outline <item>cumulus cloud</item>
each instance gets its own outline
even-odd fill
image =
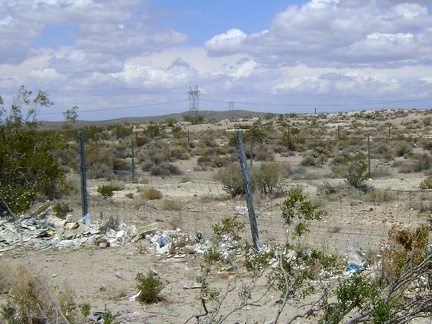
[[[381,95],[387,93],[395,93],[400,89],[400,85],[398,81],[389,77],[383,73],[374,73],[363,71],[349,71],[345,72],[334,72],[317,75],[301,77],[296,77],[283,82],[274,86],[272,91],[277,94],[288,93],[310,93],[325,94],[338,93],[342,95],[349,93],[352,94],[362,94],[366,93],[371,94],[373,93]]]
[[[242,31],[238,29],[229,29],[226,33],[214,36],[213,38],[205,42],[205,46],[209,51],[210,54],[214,55],[221,54],[226,55],[232,53],[241,52],[242,42],[246,39],[247,35]]]
[[[0,20],[0,32],[2,39],[0,46],[0,63],[19,63],[31,53],[31,48],[38,44],[39,39],[49,27],[55,24],[65,25],[70,24],[79,26],[73,36],[76,40],[75,45],[77,50],[82,50],[88,53],[99,53],[124,58],[152,53],[173,45],[187,41],[186,36],[169,28],[161,28],[156,26],[149,15],[142,14],[137,16],[137,12],[142,11],[137,5],[143,5],[142,1],[126,1],[120,2],[113,0],[101,2],[94,0],[82,0],[78,1],[66,0],[40,0],[34,2],[30,11],[27,4],[9,0],[0,10],[0,17],[5,17]]]
[[[430,53],[432,18],[429,14],[427,7],[421,5],[421,1],[417,3],[374,2],[349,0],[313,0],[301,6],[290,6],[276,15],[269,29],[262,33],[247,35],[240,31],[231,31],[214,37],[205,44],[210,55],[223,55],[235,53],[247,53],[253,56],[255,61],[266,64],[289,65],[306,64],[312,66],[325,66],[342,67],[366,64],[383,67],[387,64],[394,64],[411,62],[415,64],[430,62],[430,56],[422,53]]]

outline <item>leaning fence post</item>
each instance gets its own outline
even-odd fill
[[[254,249],[258,249],[258,243],[259,239],[258,230],[254,208],[254,206],[251,186],[247,168],[247,164],[245,151],[241,132],[237,132],[236,137],[238,147],[240,164],[241,168],[242,176],[244,184],[249,217]]]

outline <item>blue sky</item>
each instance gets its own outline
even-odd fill
[[[228,110],[232,101],[233,108],[278,113],[325,111],[347,111],[369,109],[432,108],[432,0],[405,1],[401,0],[345,0],[275,1],[131,0],[126,1],[106,0],[3,0],[0,5],[0,93],[8,108],[21,84],[34,91],[43,90],[49,94],[55,106],[40,112],[40,120],[62,120],[64,111],[78,105],[79,120],[94,120],[184,112],[189,109],[187,90],[197,84],[200,91],[199,110]]]

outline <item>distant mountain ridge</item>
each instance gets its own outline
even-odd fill
[[[130,124],[134,125],[152,122],[158,123],[166,121],[168,119],[174,119],[179,122],[184,121],[184,116],[186,115],[190,116],[194,113],[190,111],[185,112],[155,116],[139,117],[125,117],[108,120],[95,121],[77,120],[75,127],[78,128],[88,126],[104,126],[116,124]],[[198,114],[204,116],[205,121],[209,120],[217,122],[226,119],[253,118],[269,115],[269,113],[248,111],[244,110],[233,110],[231,111],[198,111]],[[64,121],[53,122],[51,121],[41,121],[41,127],[44,128],[53,129],[61,127],[64,123]]]

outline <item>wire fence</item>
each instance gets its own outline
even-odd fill
[[[214,225],[221,223],[222,219],[235,216],[246,226],[241,234],[246,242],[252,243],[248,214],[236,212],[236,207],[246,207],[246,201],[242,198],[232,198],[222,189],[222,184],[216,181],[189,175],[190,176],[146,177],[145,183],[128,183],[125,189],[116,193],[112,198],[104,199],[96,192],[96,187],[107,182],[100,180],[90,180],[89,201],[89,211],[93,220],[105,221],[112,217],[138,228],[157,222],[160,231],[178,229],[193,236],[200,232],[205,239],[212,239]],[[385,194],[384,201],[375,202],[371,199],[357,196],[328,196],[317,192],[318,183],[323,181],[299,181],[292,183],[285,183],[284,191],[301,187],[304,194],[316,201],[326,213],[321,221],[310,222],[310,232],[295,242],[319,249],[337,253],[355,246],[360,246],[365,250],[378,250],[386,238],[391,227],[395,225],[410,228],[414,228],[426,222],[429,216],[421,212],[430,207],[432,192],[423,190],[403,190],[381,189],[376,190]],[[254,202],[260,239],[265,243],[279,244],[285,242],[289,229],[284,226],[281,209],[281,205],[287,195],[274,199],[261,195],[254,195]],[[163,194],[162,199],[140,201],[138,192],[143,188],[153,187]]]

